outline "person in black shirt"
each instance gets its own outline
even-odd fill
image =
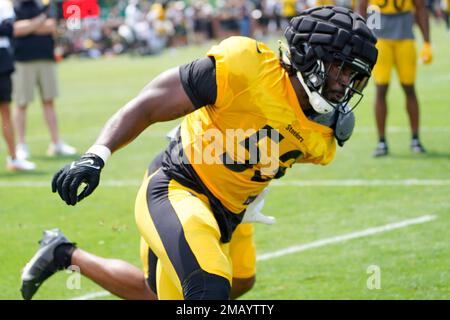
[[[34,100],[34,88],[38,85],[43,106],[45,119],[49,128],[52,141],[46,153],[51,156],[58,155],[74,155],[77,150],[61,141],[58,132],[57,119],[54,107],[54,99],[58,96],[58,91],[54,53],[54,41],[53,36],[56,31],[56,22],[51,16],[50,9],[37,0],[15,0],[15,9],[16,20],[14,24],[16,71],[14,78],[14,97],[18,107],[17,114],[18,144],[16,148],[17,157],[26,159],[30,156],[25,140],[25,134],[26,112],[28,104]],[[45,18],[39,18],[39,23],[33,23],[34,19],[41,16]]]
[[[6,161],[6,168],[11,171],[25,171],[35,169],[35,165],[28,161],[16,157],[13,126],[11,121],[10,108],[12,86],[11,75],[14,70],[14,63],[12,54],[11,41],[13,33],[14,14],[11,3],[6,0],[0,0],[0,111],[2,122],[3,133],[8,149],[9,155]]]

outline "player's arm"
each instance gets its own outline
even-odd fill
[[[368,4],[368,0],[359,0],[358,9],[359,14],[365,19],[367,19],[367,12]]]
[[[429,26],[428,10],[425,5],[425,1],[423,0],[412,0],[414,1],[415,11],[415,19],[422,33],[424,42],[430,43]]]
[[[415,19],[421,31],[423,38],[424,42],[423,47],[421,53],[421,59],[424,64],[429,64],[432,60],[432,53],[430,40],[429,25],[428,11],[425,5],[425,0],[413,0],[415,8]]]
[[[124,146],[135,139],[141,132],[153,123],[172,120],[183,116],[195,110],[195,108],[184,90],[180,80],[179,69],[175,68],[163,73],[148,84],[139,95],[129,102],[112,116],[106,124],[96,142],[97,145],[103,145],[109,148],[113,152]]]
[[[215,75],[215,68],[214,61],[209,58],[203,58],[177,68],[172,69],[163,73],[148,84],[137,97],[132,100],[122,108],[108,121],[97,140],[95,144],[107,146],[113,152],[129,143],[137,137],[142,131],[153,123],[167,121],[179,118],[201,107],[215,102],[217,93]]]
[[[104,127],[95,144],[78,160],[66,166],[56,173],[52,181],[52,192],[57,191],[62,199],[69,205],[74,205],[90,194],[99,185],[100,173],[109,155],[134,140],[141,132],[154,123],[172,120],[183,116],[202,106],[214,103],[216,98],[215,69],[214,63],[208,58],[204,58],[183,66],[166,71],[153,80],[142,90],[140,94],[129,102],[111,117]],[[78,187],[83,183],[88,184],[81,193],[77,193]]]

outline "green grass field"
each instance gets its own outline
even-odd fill
[[[327,167],[296,165],[280,182],[305,183],[299,186],[279,184],[271,188],[264,212],[277,217],[278,221],[274,226],[257,225],[256,230],[257,254],[271,253],[284,248],[429,215],[435,216],[434,220],[311,249],[258,262],[257,283],[244,299],[450,299],[450,118],[448,109],[450,102],[450,38],[440,25],[433,28],[434,62],[431,66],[419,66],[417,83],[421,107],[422,140],[429,154],[419,156],[411,154],[409,148],[410,136],[403,96],[395,80],[390,90],[389,99],[388,139],[392,155],[382,159],[373,159],[371,155],[376,142],[372,105],[374,89],[370,84],[363,102],[356,110],[357,124],[355,134],[343,149],[339,149],[335,161]],[[139,266],[139,235],[134,222],[134,201],[140,180],[148,163],[167,144],[163,136],[176,122],[158,124],[144,132],[135,142],[113,156],[102,174],[102,184],[93,195],[75,207],[67,207],[49,188],[53,173],[71,159],[63,158],[48,158],[45,153],[49,140],[39,105],[35,103],[30,107],[27,134],[33,160],[38,164],[38,171],[29,174],[9,173],[0,167],[0,299],[20,299],[20,272],[25,263],[34,253],[43,230],[57,226],[82,248],[102,256],[123,259]],[[168,51],[157,57],[123,57],[93,61],[72,59],[60,64],[59,68],[62,96],[57,102],[61,133],[65,140],[83,151],[91,145],[108,117],[138,92],[151,79],[161,71],[203,55],[209,47],[203,46]],[[67,274],[62,272],[44,283],[35,299],[68,299],[103,290],[83,277],[79,291],[66,289]],[[378,265],[381,271],[381,289],[369,290],[366,285],[369,265]],[[405,185],[407,179],[416,179],[423,185]],[[3,142],[0,157],[7,157]],[[112,186],[113,181],[123,182],[124,186]],[[330,185],[313,185],[313,181],[324,182]],[[352,185],[351,180],[358,180],[362,185]],[[102,299],[115,299],[111,295]]]

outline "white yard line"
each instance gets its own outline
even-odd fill
[[[313,180],[281,180],[271,182],[270,187],[284,187],[288,186],[303,187],[348,187],[359,186],[372,187],[395,186],[403,186],[407,187],[416,186],[450,186],[450,179],[419,179],[411,178],[409,179],[345,179],[327,180],[323,179]],[[0,188],[17,187],[44,188],[50,188],[51,184],[50,179],[47,181],[0,181]],[[142,181],[138,180],[128,180],[105,180],[100,183],[100,187],[139,187]]]
[[[429,127],[430,126],[421,128],[421,132],[450,132],[450,126],[441,126]],[[408,127],[390,126],[391,127],[387,127],[386,131],[390,133],[408,133],[412,130]],[[361,133],[376,132],[376,130],[375,126],[363,126],[359,127],[357,124],[355,127],[355,133]]]
[[[435,215],[425,215],[419,217],[385,225],[383,226],[375,227],[338,236],[333,237],[320,240],[309,243],[292,246],[283,249],[268,253],[257,256],[257,261],[262,261],[267,260],[286,255],[303,251],[345,241],[368,236],[393,230],[406,227],[412,225],[419,224],[431,221],[437,218]]]
[[[438,217],[435,215],[425,215],[419,217],[385,225],[366,229],[320,240],[309,243],[292,246],[276,251],[263,254],[257,256],[257,261],[263,261],[268,260],[286,255],[300,252],[324,246],[349,240],[370,236],[376,234],[407,227],[413,225],[425,223],[433,220]],[[111,295],[106,291],[98,291],[70,299],[73,300],[87,300]]]
[[[450,185],[450,179],[416,179],[412,178],[410,179],[347,179],[325,180],[283,180],[275,181],[271,182],[270,186],[277,186],[281,187],[286,186],[308,187],[319,186],[341,187],[349,186],[347,187],[360,186],[406,186],[441,186]]]

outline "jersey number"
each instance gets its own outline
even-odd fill
[[[243,163],[233,161],[227,152],[222,154],[222,160],[225,166],[232,171],[237,172],[242,172],[253,167],[255,164],[260,162],[261,158],[258,142],[265,137],[267,137],[277,144],[285,138],[281,134],[277,132],[276,138],[272,133],[274,130],[271,126],[267,125],[239,143],[249,152],[250,158]],[[263,177],[263,176],[260,170],[255,170],[254,174],[251,180],[258,182],[265,182],[274,178],[277,179],[283,176],[286,171],[286,167],[281,167],[279,165],[277,170],[272,177]],[[279,158],[280,162],[285,162],[289,160],[295,160],[302,155],[299,150],[293,150],[282,154]],[[251,149],[257,152],[250,152]],[[252,147],[251,143],[255,143]]]

